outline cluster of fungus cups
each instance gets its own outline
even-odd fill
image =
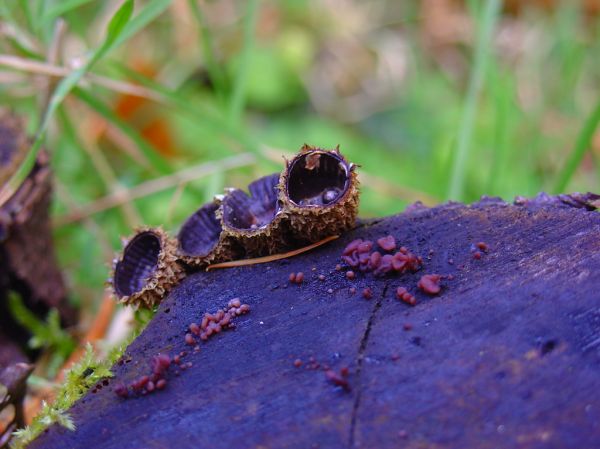
[[[354,227],[357,214],[359,197],[356,167],[342,156],[339,149],[326,150],[305,145],[286,165],[284,171],[257,179],[248,186],[248,193],[240,189],[227,189],[224,195],[216,196],[212,202],[203,205],[185,220],[174,242],[161,230],[146,229],[138,233],[126,244],[121,257],[116,263],[112,282],[114,294],[123,303],[153,307],[188,271],[227,261],[277,254],[301,245],[313,243],[333,235],[338,235]]]

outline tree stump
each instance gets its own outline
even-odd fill
[[[56,308],[59,312],[64,325],[73,325],[76,321],[76,310],[69,305],[63,278],[55,257],[49,212],[52,190],[52,172],[50,167],[48,154],[42,150],[38,156],[31,171],[19,187],[5,203],[0,206],[0,340],[10,341],[13,348],[9,352],[0,348],[0,370],[11,362],[19,362],[24,355],[17,356],[17,345],[24,346],[30,336],[27,331],[14,322],[7,305],[7,296],[9,291],[17,292],[27,307],[43,319],[51,308]],[[31,142],[26,136],[23,122],[20,118],[8,111],[0,108],[0,185],[4,186],[26,157]]]
[[[74,325],[76,320],[76,310],[69,305],[62,275],[55,259],[49,210],[52,190],[51,181],[52,177],[48,154],[43,150],[39,153],[32,169],[7,201],[0,205],[0,413],[12,406],[14,410],[12,419],[0,419],[0,447],[4,447],[14,429],[24,425],[22,402],[25,395],[27,378],[32,370],[32,366],[23,363],[36,355],[26,350],[26,343],[30,337],[29,332],[13,319],[7,303],[9,292],[16,292],[31,311],[43,320],[51,308],[57,308],[64,325]],[[0,186],[4,186],[26,157],[31,143],[26,136],[22,120],[8,111],[0,108]]]
[[[520,199],[511,205],[492,198],[468,206],[452,203],[429,209],[416,205],[400,215],[361,223],[355,230],[312,252],[267,264],[197,273],[188,277],[160,306],[157,314],[115,367],[109,385],[94,388],[70,410],[78,430],[72,432],[55,425],[32,444],[31,448],[297,448],[513,448],[517,447],[600,448],[600,214],[593,212],[597,195],[550,197],[542,195],[533,200]],[[420,272],[379,278],[359,272],[352,281],[335,268],[344,247],[355,238],[374,240],[389,234],[424,260]],[[216,312],[236,296],[251,307],[250,313],[235,318],[235,328],[198,342],[199,352],[184,342],[190,322],[199,322],[205,312]],[[165,389],[123,400],[112,390],[117,383],[129,383],[152,372],[148,364],[155,354],[181,354],[181,364],[168,367]],[[441,293],[430,297],[416,288],[422,274],[444,274]],[[417,297],[413,308],[394,297],[400,285]],[[289,283],[291,273],[304,272],[303,283]],[[473,246],[483,241],[488,249],[476,257]],[[362,290],[370,287],[372,299],[364,299]]]

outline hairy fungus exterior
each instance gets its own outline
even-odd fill
[[[313,242],[328,236],[342,233],[354,227],[358,209],[359,199],[358,183],[355,165],[347,161],[337,148],[333,150],[326,150],[305,145],[293,159],[288,161],[285,169],[280,178],[279,190],[281,203],[287,215],[291,234],[296,242]]]
[[[276,253],[286,248],[286,215],[280,205],[278,194],[279,173],[257,179],[248,186],[249,195],[238,189],[231,189],[223,200],[222,204],[217,214],[220,218],[225,235],[230,239],[236,241],[243,248],[245,257],[251,257],[267,255]]]
[[[158,304],[162,299],[185,275],[184,269],[175,255],[176,243],[160,228],[142,228],[137,231],[134,236],[126,241],[122,254],[115,262],[112,280],[112,286],[115,297],[120,302],[138,307],[150,308]]]
[[[209,264],[221,262],[238,258],[242,253],[240,246],[223,232],[223,226],[219,217],[220,201],[215,200],[202,206],[184,222],[177,236],[177,257],[188,266],[196,268],[204,267]]]

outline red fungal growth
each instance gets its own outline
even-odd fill
[[[318,278],[320,281],[324,281],[325,280],[325,276],[322,274],[321,273],[318,277]]]
[[[236,307],[236,308],[241,306],[241,302],[239,298],[235,298],[231,300],[230,300],[228,304],[228,308],[231,308]]]
[[[352,280],[356,278],[354,271],[350,271],[352,270],[346,272],[346,277],[348,280]]]
[[[330,369],[325,371],[325,375],[328,381],[337,386],[341,387],[346,391],[350,391],[350,385],[347,379],[341,375]]]
[[[157,390],[162,390],[166,387],[167,383],[168,382],[164,379],[161,379],[157,381],[155,386]]]
[[[368,253],[370,252],[373,247],[373,242],[371,241],[365,241],[361,243],[358,246],[357,250],[359,254]]]
[[[400,300],[412,306],[416,305],[416,299],[413,295],[408,292],[406,288],[402,287],[398,287],[396,291],[396,297]]]
[[[302,360],[300,359],[296,359],[293,363],[293,365],[297,368],[301,367],[302,365]]]
[[[154,356],[151,362],[151,367],[154,374],[158,375],[162,375],[169,367],[171,363],[171,360],[169,356],[165,354],[159,354],[156,356]]]
[[[385,251],[390,252],[395,250],[396,248],[396,242],[394,237],[390,235],[388,235],[377,240],[377,244]]]
[[[347,377],[349,374],[349,368],[347,367],[342,367],[340,371],[340,373],[343,377]]]
[[[372,270],[376,270],[381,265],[382,257],[381,252],[380,254],[377,250],[371,254],[369,262],[370,266]]]
[[[187,333],[185,336],[185,343],[191,346],[194,346],[196,343],[196,341],[192,335],[193,334]]]
[[[114,391],[116,395],[120,397],[125,399],[129,397],[129,393],[128,389],[126,385],[122,383],[119,383],[115,385]]]
[[[340,271],[342,270],[342,266],[340,264],[336,264],[335,269],[336,271]]]
[[[304,274],[303,272],[299,272],[296,274],[296,278],[295,282],[298,284],[301,284],[303,282],[304,278]]]
[[[363,290],[362,294],[365,299],[372,299],[373,295],[371,288],[368,287]]]
[[[342,254],[345,256],[350,255],[355,251],[358,249],[359,245],[363,243],[363,239],[358,239],[349,243],[345,248]]]
[[[296,281],[296,274],[294,273],[290,273],[289,278],[290,283],[295,283]]]
[[[439,283],[441,279],[441,276],[436,274],[430,274],[428,275],[423,275],[419,281],[417,285],[422,291],[430,295],[437,295],[441,291],[441,287]]]
[[[192,323],[189,325],[189,329],[191,333],[197,336],[200,334],[200,328],[196,323]]]
[[[479,251],[475,251],[473,254],[473,258],[476,260],[480,260],[482,257],[482,253]]]
[[[488,245],[484,242],[478,242],[476,245],[478,249],[484,252],[487,252],[488,250]]]

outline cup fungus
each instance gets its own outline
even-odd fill
[[[348,162],[337,149],[330,151],[305,145],[298,154],[288,163],[280,179],[280,200],[289,218],[290,229],[295,240],[313,242],[330,235],[339,234],[354,227],[359,201],[358,182],[354,164]]]
[[[237,244],[225,236],[219,216],[220,202],[215,200],[202,206],[185,221],[178,235],[178,242],[177,255],[186,264],[193,267],[203,267],[211,263],[219,262],[234,259],[242,253]]]
[[[274,174],[257,179],[248,186],[250,196],[240,189],[233,189],[225,196],[218,214],[221,218],[223,229],[228,237],[240,243],[244,250],[246,257],[261,256],[276,253],[286,247],[285,230],[283,226],[285,215],[279,204],[277,188],[279,181],[279,174]]]
[[[127,304],[149,308],[158,304],[161,300],[185,275],[183,267],[179,264],[175,255],[175,244],[161,228],[144,228],[137,231],[135,235],[126,242],[124,249],[120,258],[115,261],[112,283],[114,293],[119,301]]]

